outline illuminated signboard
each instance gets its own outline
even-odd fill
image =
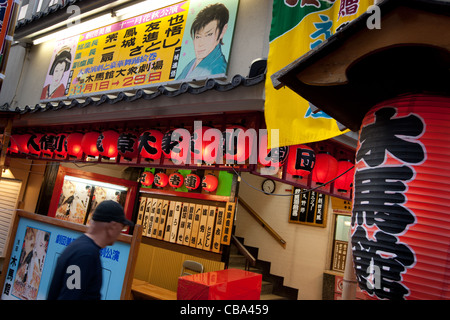
[[[225,0],[217,1],[192,0],[181,2],[72,37],[58,41],[55,46],[41,96],[42,101],[89,95],[97,93],[120,91],[126,89],[143,88],[173,81],[182,82],[195,79],[200,80],[212,77],[225,77],[227,70],[238,4],[238,0]]]

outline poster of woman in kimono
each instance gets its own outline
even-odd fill
[[[85,219],[88,206],[89,202],[90,194],[92,187],[90,184],[79,182],[78,181],[64,180],[62,191],[60,197],[58,206],[55,217],[62,220],[83,224]]]
[[[20,299],[27,300],[36,300],[45,260],[50,236],[50,232],[43,231],[35,228],[27,227],[25,233],[17,270],[12,289],[12,295]]]

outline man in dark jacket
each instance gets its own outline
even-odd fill
[[[100,250],[105,247],[114,244],[123,228],[127,225],[133,225],[133,223],[125,218],[124,210],[120,204],[111,200],[105,200],[98,205],[93,215],[88,231],[71,243],[64,251],[58,259],[50,286],[47,300],[100,300],[101,296],[100,292],[102,284],[102,267],[100,257]]]

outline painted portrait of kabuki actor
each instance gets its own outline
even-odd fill
[[[50,68],[47,79],[50,78],[50,80],[48,84],[44,86],[41,96],[41,100],[63,97],[66,89],[64,80],[66,72],[70,70],[72,59],[71,48],[67,46],[63,46],[55,56],[54,60]]]

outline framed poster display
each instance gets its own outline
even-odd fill
[[[132,220],[133,207],[138,187],[138,183],[133,181],[117,178],[65,167],[60,167],[58,173],[49,209],[48,216],[56,218],[60,220],[82,224],[88,224],[91,216],[98,204],[105,200],[113,200],[121,204],[124,208],[125,214],[127,219]]]
[[[1,300],[46,300],[53,272],[58,258],[69,244],[88,230],[88,226],[18,210],[11,231],[11,241],[9,245],[0,279]],[[103,271],[103,279],[101,291],[101,300],[108,300],[131,299],[131,286],[134,274],[135,262],[142,234],[141,225],[136,225],[133,235],[121,234],[113,245],[104,248],[99,252]]]

